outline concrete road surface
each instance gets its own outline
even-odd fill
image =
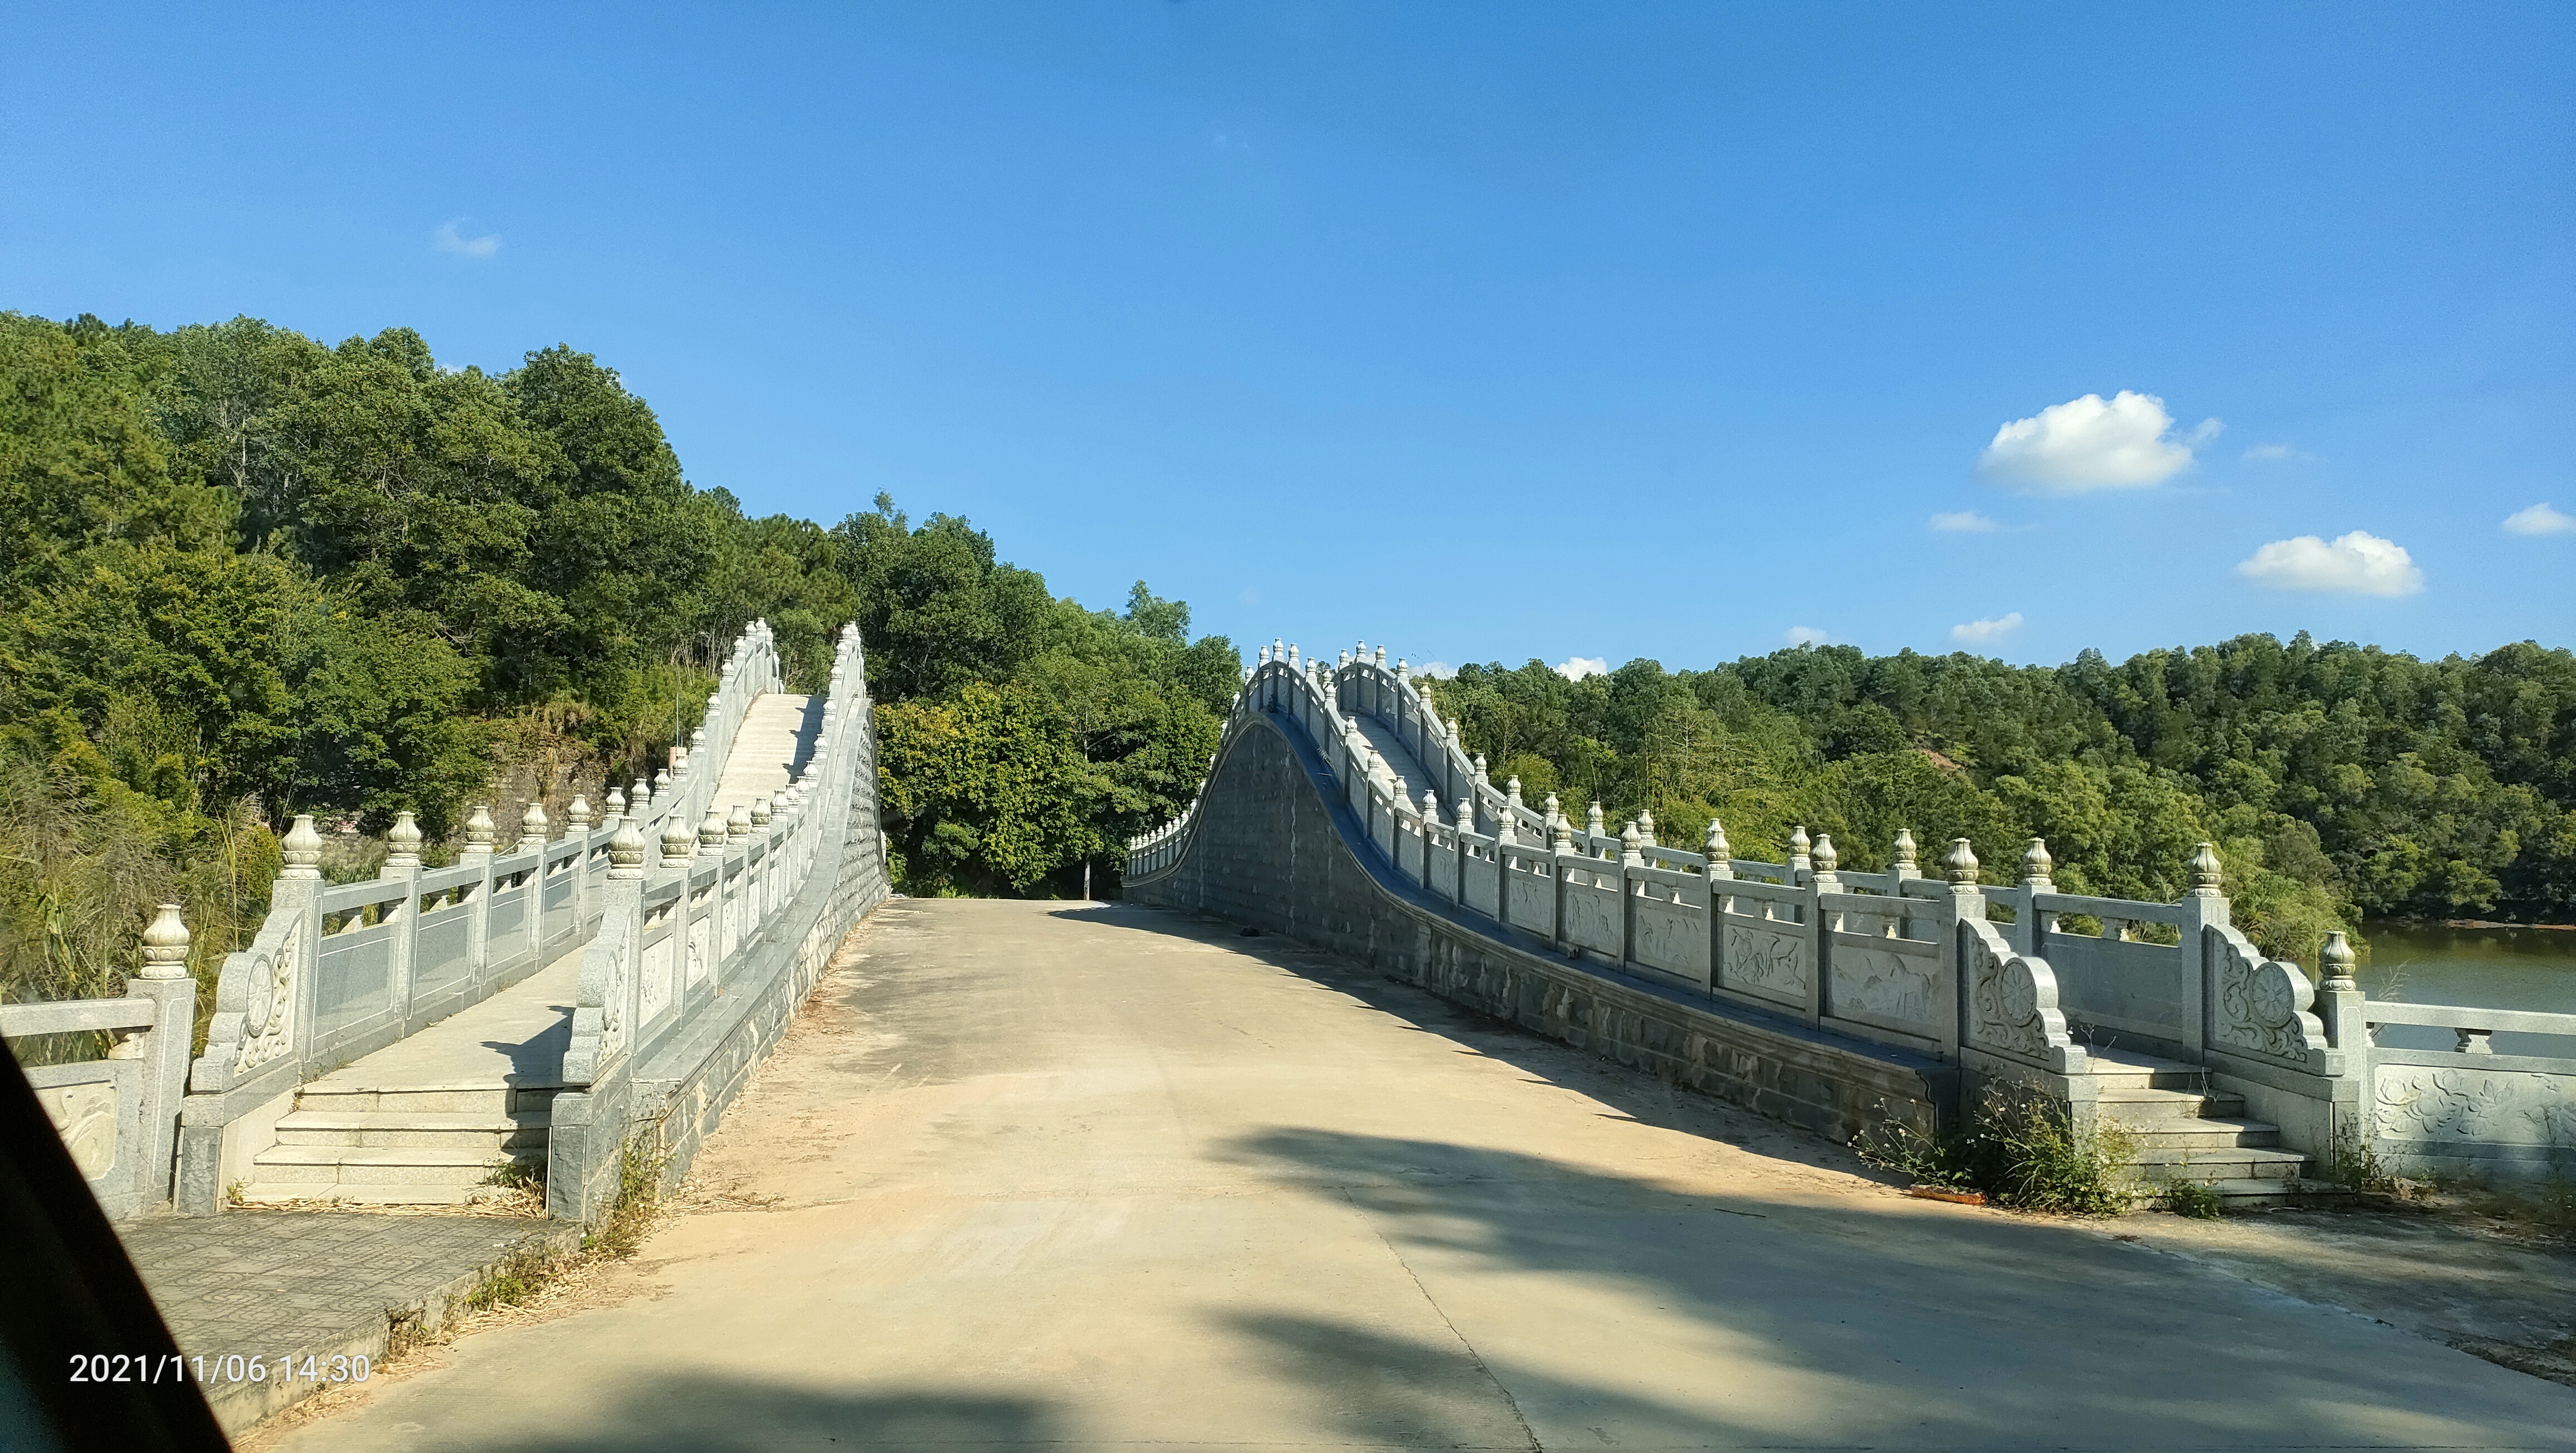
[[[689,1204],[579,1311],[466,1336],[433,1366],[278,1440],[293,1450],[997,1449],[2526,1448],[2576,1446],[2576,1393],[2342,1311],[2291,1299],[2088,1226],[1912,1201],[1857,1174],[1844,1151],[1471,1016],[1337,961],[1201,919],[1124,906],[900,900],[879,910],[701,1161]]]

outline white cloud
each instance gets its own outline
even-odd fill
[[[2313,459],[2313,455],[2285,444],[2277,443],[2253,445],[2244,451],[2243,460],[2257,462],[2286,461],[2304,461]]]
[[[1785,634],[1785,639],[1790,646],[1805,646],[1829,644],[1831,639],[1827,632],[1810,626],[1792,625]]]
[[[2329,543],[2314,534],[2268,543],[2236,567],[2237,574],[2273,588],[2399,597],[2416,593],[2423,589],[2423,574],[2402,546],[2361,531],[2350,532]]]
[[[1239,600],[1246,605],[1259,605],[1262,599],[1256,587],[1247,586],[1239,594]]]
[[[476,237],[465,237],[459,229],[460,218],[441,223],[434,233],[434,242],[438,249],[454,255],[473,258],[489,258],[500,250],[501,240],[497,233]]]
[[[1983,644],[1995,641],[2019,628],[2025,621],[2020,612],[2012,612],[2000,618],[1978,620],[1953,626],[1950,631],[1951,639],[1958,644]]]
[[[1454,678],[1457,673],[1454,666],[1444,661],[1432,660],[1423,663],[1412,671],[1414,675],[1444,680]]]
[[[2502,528],[2511,534],[2537,536],[2576,532],[2576,517],[2560,512],[2547,503],[2539,503],[2510,515],[2503,521]]]
[[[2023,485],[2038,493],[2071,495],[2104,489],[2153,485],[2193,465],[2193,448],[2214,438],[2224,426],[2216,419],[2205,420],[2180,441],[2170,437],[2175,424],[2159,397],[2123,390],[2106,403],[2097,393],[2045,408],[2037,415],[2003,424],[1979,458],[1976,467],[1988,478]]]
[[[1606,676],[1610,669],[1605,659],[1575,656],[1553,668],[1570,681],[1579,681],[1591,676]]]
[[[1956,533],[1992,533],[2001,527],[1992,519],[1974,510],[1937,513],[1928,522],[1934,531]]]

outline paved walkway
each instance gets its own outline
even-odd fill
[[[2576,1444],[2576,1393],[2346,1312],[2295,1299],[2087,1224],[2057,1223],[1910,1200],[1853,1175],[1844,1151],[1492,1024],[1338,962],[1202,920],[1125,907],[898,900],[875,915],[699,1162],[700,1212],[668,1223],[602,1304],[461,1339],[432,1367],[287,1435],[280,1448],[555,1450],[846,1448],[1943,1448],[2568,1447]]]
[[[227,1429],[238,1432],[261,1416],[355,1373],[354,1365],[331,1366],[332,1357],[369,1359],[368,1374],[383,1367],[395,1316],[424,1331],[447,1316],[451,1300],[475,1289],[485,1270],[532,1241],[566,1252],[579,1242],[578,1226],[493,1216],[235,1210],[211,1217],[148,1217],[118,1227],[122,1239],[184,1355],[208,1361],[205,1389]],[[251,1377],[234,1356],[272,1366],[283,1356],[294,1366],[291,1375]],[[306,1358],[317,1360],[311,1377],[302,1372]]]

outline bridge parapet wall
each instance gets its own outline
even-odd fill
[[[2207,1068],[2218,1091],[2239,1095],[2295,1149],[2329,1159],[2364,1141],[2401,1168],[2476,1166],[2503,1177],[2576,1170],[2576,1058],[2435,1056],[2374,1048],[2375,1025],[2436,1022],[2459,1030],[2462,1050],[2486,1049],[2476,1012],[2366,1004],[2339,935],[2328,942],[2321,979],[2258,952],[2231,923],[2214,851],[2204,844],[2192,865],[2195,889],[2172,905],[2058,893],[2044,843],[2030,841],[2015,885],[1988,885],[1966,840],[1952,844],[1937,880],[1922,875],[1910,834],[1899,834],[1890,873],[1842,873],[1830,839],[1793,832],[1783,862],[1737,858],[1714,820],[1701,853],[1660,846],[1650,817],[1609,833],[1596,803],[1578,824],[1551,799],[1533,809],[1513,782],[1497,788],[1398,663],[1361,651],[1329,664],[1274,645],[1245,677],[1219,758],[1251,727],[1280,728],[1309,743],[1320,769],[1311,789],[1344,814],[1346,846],[1400,890],[1435,902],[1454,923],[1559,964],[1579,963],[1676,993],[1721,1015],[1777,1016],[1848,1042],[1901,1051],[1965,1072],[1961,1085],[1998,1074],[2041,1083],[2089,1114],[2088,1049],[2117,1047]],[[1223,834],[1230,867],[1217,867],[1208,824],[1245,785],[1219,771],[1184,815],[1131,843],[1128,893],[1143,900],[1182,903],[1258,923],[1257,898],[1316,886],[1276,874],[1241,837],[1261,830],[1232,815]],[[2539,1015],[2493,1028],[2576,1036],[2576,1015]]]

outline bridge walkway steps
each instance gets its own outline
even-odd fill
[[[355,1205],[460,1205],[501,1194],[493,1175],[504,1164],[530,1165],[543,1160],[576,998],[583,943],[531,976],[460,1012],[305,1084],[278,1125],[278,1143],[253,1157],[253,1177],[237,1191],[240,1202],[257,1206],[328,1200]],[[812,755],[820,732],[822,698],[771,692],[750,705],[710,800],[719,814],[783,788]]]

